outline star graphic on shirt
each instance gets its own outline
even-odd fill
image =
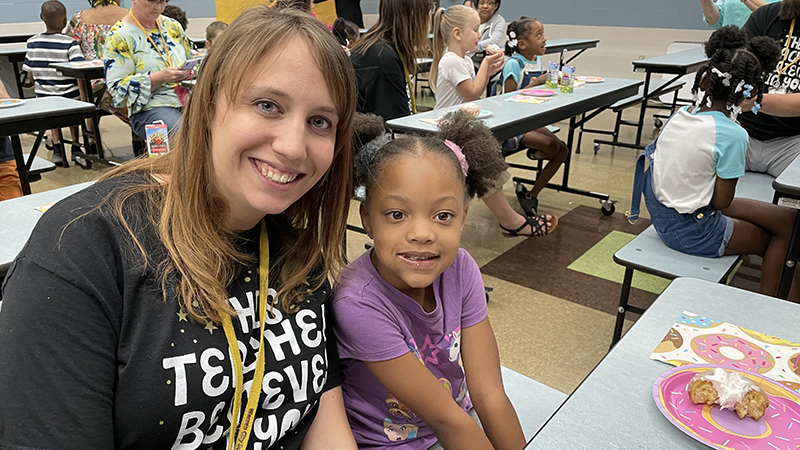
[[[429,335],[425,339],[424,343],[420,352],[424,364],[427,364],[428,360],[434,364],[439,364],[438,358],[437,354],[441,351],[431,341]]]
[[[188,323],[187,316],[188,314],[184,311],[180,310],[182,311],[178,311],[177,314],[179,318],[179,322],[182,321],[187,321]]]
[[[204,328],[209,331],[209,333],[213,335],[213,331],[217,329],[219,329],[211,321],[207,321],[205,326]]]

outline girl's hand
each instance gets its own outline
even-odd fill
[[[505,62],[504,54],[502,52],[498,52],[490,55],[487,55],[482,62],[481,65],[487,65],[488,75],[493,75],[501,70]]]
[[[534,78],[532,78],[528,85],[524,87],[526,88],[530,88],[536,86],[542,85],[546,82],[547,74],[548,73],[544,73],[538,77]]]

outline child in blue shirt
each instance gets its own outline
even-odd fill
[[[518,21],[511,22],[507,28],[507,39],[505,53],[510,57],[504,65],[501,78],[494,87],[496,91],[501,89],[505,93],[512,92],[522,88],[528,88],[544,84],[546,80],[546,73],[543,73],[541,56],[545,54],[546,40],[543,24],[536,19],[522,16]],[[548,161],[537,178],[535,183],[529,192],[522,185],[518,189],[521,204],[529,206],[535,215],[538,208],[538,195],[555,174],[568,155],[569,150],[566,144],[545,127],[508,139],[503,145],[504,150],[512,150],[521,145],[534,150],[528,152],[531,159],[543,159]]]
[[[698,71],[692,93],[702,90],[706,93],[699,105],[682,108],[671,117],[656,140],[648,146],[637,162],[630,219],[636,221],[642,192],[654,227],[662,240],[668,247],[692,255],[711,257],[734,254],[756,254],[763,257],[760,293],[776,295],[783,264],[797,211],[757,200],[734,198],[737,179],[744,174],[748,134],[735,120],[745,99],[756,99],[752,109],[755,114],[760,107],[764,82],[764,68],[774,68],[781,49],[775,40],[765,37],[757,37],[748,42],[745,33],[736,26],[725,26],[714,32],[704,47],[710,62]],[[800,284],[796,278],[789,294],[789,300],[800,301]],[[650,162],[649,170],[644,170],[644,157]]]

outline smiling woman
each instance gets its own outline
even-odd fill
[[[352,165],[350,131],[356,96],[355,75],[345,53],[324,26],[307,14],[259,7],[243,12],[211,49],[169,155],[134,161],[108,174],[101,181],[52,207],[40,220],[29,242],[12,267],[3,292],[3,313],[0,317],[0,447],[141,449],[179,447],[317,449],[356,449],[343,408],[341,390],[342,375],[328,319],[331,288],[343,263],[341,243],[350,196]],[[46,430],[33,436],[23,430]]]

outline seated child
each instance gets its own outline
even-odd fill
[[[350,54],[350,47],[356,40],[359,36],[359,30],[356,24],[346,19],[339,17],[334,21],[332,31],[335,36],[342,47],[347,51],[348,55]]]
[[[211,49],[212,44],[214,40],[218,37],[227,29],[229,25],[222,21],[214,21],[206,27],[206,35],[205,48],[206,52]]]
[[[22,69],[27,72],[26,77],[32,77],[34,81],[34,91],[37,97],[56,96],[78,99],[80,95],[77,81],[73,78],[60,75],[55,68],[50,68],[50,63],[59,63],[85,60],[78,42],[62,33],[67,24],[66,7],[58,0],[49,0],[42,4],[40,17],[46,26],[46,32],[33,35],[27,42],[27,51]],[[53,152],[52,161],[58,165],[63,162],[64,149],[61,140],[61,129],[50,130],[51,142],[46,142],[46,148]],[[73,142],[78,142],[78,131],[76,126],[71,128]]]
[[[365,142],[355,157],[357,183],[366,187],[366,197],[360,208],[362,223],[375,245],[344,270],[341,284],[335,289],[333,303],[336,335],[346,377],[342,392],[351,428],[360,448],[427,449],[438,441],[446,449],[522,449],[526,443],[516,414],[503,388],[497,346],[488,317],[482,277],[475,261],[459,244],[470,198],[490,188],[487,182],[501,174],[505,164],[493,147],[498,145],[490,130],[472,116],[459,110],[444,117],[438,137],[407,136],[393,140],[384,130],[379,117],[376,125],[355,124],[357,144]],[[468,413],[473,407],[484,427],[483,431]]]
[[[642,192],[654,227],[665,244],[673,249],[696,256],[717,257],[728,254],[756,254],[763,257],[760,292],[769,295],[776,294],[792,228],[797,212],[791,209],[755,200],[734,198],[737,179],[745,173],[745,156],[748,146],[748,133],[735,121],[744,100],[754,99],[752,110],[757,114],[763,93],[765,71],[775,67],[780,50],[776,41],[766,37],[756,37],[748,42],[746,34],[736,26],[725,26],[714,32],[706,44],[705,50],[710,62],[698,71],[692,93],[703,90],[705,94],[699,106],[690,106],[679,109],[664,126],[658,138],[647,147],[637,162],[630,219],[637,220]],[[788,298],[800,302],[800,284],[796,277]],[[644,157],[649,161],[650,167],[644,171]]]
[[[480,17],[475,9],[467,6],[455,5],[445,9],[439,8],[434,15],[433,61],[430,76],[436,99],[435,110],[479,99],[486,89],[490,75],[500,70],[504,61],[503,53],[499,51],[484,58],[476,74],[471,58],[466,57],[466,51],[474,51],[477,47],[480,36],[478,32]],[[504,237],[529,236],[545,236],[554,230],[557,224],[557,216],[540,215],[531,209],[526,210],[524,216],[516,212],[510,205],[501,188],[511,177],[509,171],[504,171],[493,182],[493,188],[480,197],[497,218]]]
[[[544,84],[546,80],[546,72],[542,68],[542,57],[546,49],[546,40],[543,24],[535,18],[522,17],[519,21],[511,22],[507,28],[507,40],[505,52],[510,57],[505,63],[501,79],[496,83],[493,90],[500,90],[504,93],[512,92],[522,88],[528,88]],[[521,204],[529,206],[534,212],[538,210],[538,195],[556,173],[569,154],[568,146],[545,127],[544,127],[507,140],[503,145],[504,149],[513,150],[520,144],[536,152],[528,152],[532,159],[544,159],[548,161],[539,175],[530,192],[521,184],[517,191]]]

